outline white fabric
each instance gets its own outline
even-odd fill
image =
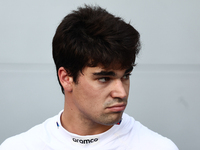
[[[34,127],[26,132],[15,136],[8,139],[0,145],[0,150],[85,150],[83,149],[92,150],[178,150],[175,144],[170,140],[150,130],[137,121],[136,121],[131,117],[124,113],[122,121],[120,125],[115,125],[107,131],[101,134],[89,136],[80,136],[69,132],[62,127],[60,121],[60,116],[62,112],[61,112],[56,116],[47,120],[43,123]]]

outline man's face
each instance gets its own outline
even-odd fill
[[[112,125],[120,121],[124,110],[126,106],[129,92],[129,88],[130,82],[129,77],[133,67],[127,69],[121,70],[106,70],[98,66],[96,67],[85,67],[82,72],[78,78],[78,83],[73,83],[73,87],[72,94],[73,104],[76,111],[75,111],[81,119],[91,121],[89,122],[105,125]]]

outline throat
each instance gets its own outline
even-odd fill
[[[65,114],[65,112],[63,112],[61,116],[61,123],[64,129],[65,128],[68,132],[72,132],[71,133],[83,136],[89,135],[93,135],[100,134],[104,132],[105,132],[110,129],[113,125],[104,125],[90,121],[90,120],[81,119],[78,117],[73,116],[73,118],[72,118]]]

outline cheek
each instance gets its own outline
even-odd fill
[[[93,83],[91,83],[86,80],[83,82],[77,83],[79,84],[77,89],[75,90],[79,93],[75,93],[79,95],[79,99],[85,102],[86,103],[96,103],[101,95],[101,91],[100,88]]]
[[[105,98],[102,97],[102,94],[100,89],[94,86],[94,84],[89,84],[84,82],[83,84],[82,82],[76,90],[76,94],[75,92],[76,98],[76,107],[83,113],[87,114],[87,115],[91,114],[97,116],[102,109],[104,105]]]
[[[125,84],[125,90],[127,93],[128,95],[129,93],[130,85],[130,81],[126,86]]]
[[[128,99],[129,95],[130,86],[130,82],[126,81],[127,82],[123,82],[123,88],[126,94],[126,99]]]
[[[87,94],[85,95],[89,97],[94,97],[97,93],[98,90],[97,90],[93,84],[85,83],[83,83],[82,86],[82,91],[85,93],[83,94]]]

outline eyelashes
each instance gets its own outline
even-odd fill
[[[98,78],[98,81],[102,83],[106,83],[110,81],[111,80],[113,79],[110,77],[100,77],[102,78]],[[120,79],[125,80],[129,80],[129,79],[131,75],[130,73],[128,74],[126,74]]]

